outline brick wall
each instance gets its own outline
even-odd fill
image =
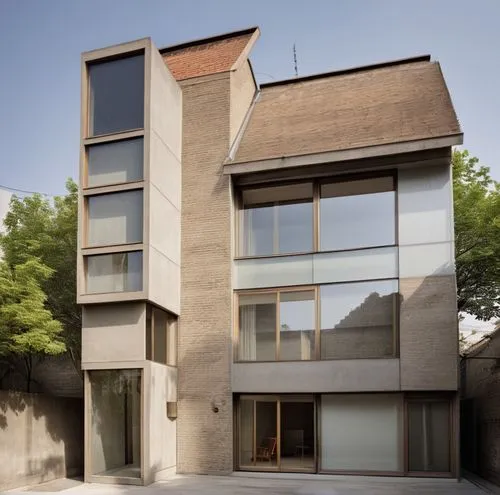
[[[232,445],[232,402],[230,376],[232,308],[231,299],[231,199],[229,178],[222,175],[222,164],[227,156],[230,144],[230,75],[227,73],[190,80],[183,84],[183,146],[182,157],[181,312],[179,332],[179,345],[177,471],[183,473],[226,473],[232,471],[233,462]]]

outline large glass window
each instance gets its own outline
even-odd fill
[[[87,187],[93,187],[137,181],[143,179],[143,138],[130,139],[88,146],[87,151]]]
[[[88,197],[88,220],[87,245],[91,247],[141,242],[143,237],[143,190],[133,190],[124,192],[92,196]]]
[[[266,294],[244,295],[239,296],[239,359],[243,361],[274,361],[276,358],[276,319],[277,297],[277,293],[264,293]]]
[[[94,475],[135,478],[141,478],[141,370],[135,369],[125,369],[123,370],[97,370],[89,371],[89,375],[91,395],[91,426],[90,431],[91,471]]]
[[[321,359],[341,359],[394,357],[396,353],[395,325],[397,314],[398,281],[394,280],[356,283],[325,285],[320,287],[321,313]]]
[[[408,406],[408,451],[409,471],[420,472],[450,472],[450,401],[409,401]]]
[[[89,136],[94,136],[136,129],[142,129],[144,125],[144,54],[115,60],[93,63],[88,65],[90,91],[89,92]]]
[[[177,366],[177,317],[174,315],[155,307],[148,306],[146,340],[146,358],[162,364],[173,366]]]
[[[87,269],[87,293],[106,293],[117,292],[138,291],[142,290],[142,251],[127,252],[89,256],[86,257]]]
[[[242,194],[243,208],[241,212],[240,256],[254,256],[306,252],[312,251],[313,245],[313,189],[311,183],[307,183],[269,188],[264,188],[244,190]]]
[[[314,291],[306,291],[302,292],[284,292],[280,293],[280,303],[279,307],[280,317],[280,339],[279,354],[280,360],[307,360],[314,359],[315,345],[315,302]]]
[[[393,177],[382,177],[378,178],[325,184],[321,185],[320,214],[320,250],[344,250],[395,244],[395,197]]]
[[[335,395],[322,395],[321,400],[321,469],[339,471],[380,471],[395,472],[403,470],[402,459],[403,438],[402,433],[402,401],[399,395],[380,394],[364,395],[357,394],[347,395],[337,394]]]

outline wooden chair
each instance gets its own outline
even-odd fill
[[[256,461],[267,461],[271,462],[276,456],[277,439],[274,437],[267,437],[262,441],[261,446],[257,448],[256,457]]]

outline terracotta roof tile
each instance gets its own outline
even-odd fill
[[[209,37],[206,43],[201,42],[197,42],[191,46],[182,44],[178,50],[174,47],[162,51],[163,56],[171,72],[177,80],[182,80],[190,78],[229,71],[249,42],[256,30],[239,35],[233,36],[220,39],[220,36],[211,42]]]
[[[313,79],[263,87],[241,140],[233,162],[244,162],[340,150],[452,135],[461,132],[444,79],[438,63],[414,59],[417,61],[338,75],[327,75]]]

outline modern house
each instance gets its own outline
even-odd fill
[[[78,264],[78,300],[83,310],[82,349],[85,378],[85,481],[147,484],[170,472],[223,474],[238,471],[333,473],[458,477],[458,341],[450,155],[452,146],[462,143],[462,134],[439,64],[425,56],[258,85],[248,56],[260,32],[253,28],[160,49],[147,38],[82,54],[81,187]]]

